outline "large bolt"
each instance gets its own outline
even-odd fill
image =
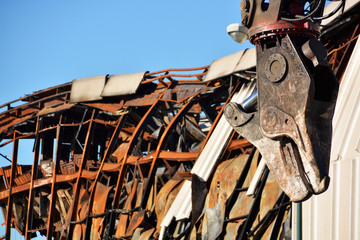
[[[280,54],[274,54],[270,56],[265,64],[265,74],[268,79],[272,82],[277,82],[283,79],[286,74],[287,68],[287,63],[285,57]]]
[[[262,123],[263,121],[264,126],[273,127],[277,124],[278,119],[277,118],[277,114],[273,111],[268,111],[267,114],[263,114]]]
[[[230,125],[234,127],[241,126],[247,123],[253,116],[253,114],[251,113],[249,114],[244,111],[241,106],[234,102],[231,102],[226,105],[224,110],[224,114],[227,120],[230,124]]]
[[[225,114],[228,119],[232,119],[233,116],[235,112],[234,110],[234,106],[231,105],[233,104],[229,104],[225,107],[224,112]]]

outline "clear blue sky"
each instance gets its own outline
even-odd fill
[[[1,80],[0,95],[0,105],[36,91],[70,81],[76,78],[107,74],[113,74],[132,73],[142,71],[154,71],[173,67],[178,68],[197,67],[210,64],[214,60],[246,48],[253,47],[248,43],[241,45],[237,44],[227,35],[226,28],[228,24],[241,21],[240,12],[240,0],[214,1],[195,0],[175,1],[147,1],[143,0],[133,1],[107,0],[64,0],[60,1],[50,0],[0,0],[0,76]],[[19,163],[28,163],[32,161],[31,146],[26,153],[19,153]],[[0,151],[11,158],[11,146]],[[0,159],[0,166],[9,165],[4,159]],[[0,236],[4,235],[5,227],[0,226]],[[12,234],[12,239],[23,239],[18,235]],[[4,221],[0,215],[0,225]]]

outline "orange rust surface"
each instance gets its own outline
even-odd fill
[[[6,112],[0,113],[0,132],[5,136],[1,146],[14,143],[13,134],[18,133],[16,140],[29,139],[45,147],[44,141],[52,141],[56,136],[56,129],[60,128],[63,134],[57,151],[49,149],[45,153],[42,147],[34,148],[38,155],[39,166],[32,171],[30,167],[18,167],[10,195],[22,200],[24,205],[28,205],[27,199],[33,201],[33,212],[23,214],[32,218],[33,226],[26,231],[18,229],[28,239],[32,238],[30,232],[35,229],[45,236],[49,230],[48,222],[54,222],[53,235],[56,240],[66,236],[76,240],[86,237],[92,239],[105,238],[108,229],[113,229],[110,234],[120,237],[130,238],[135,234],[142,239],[159,236],[161,229],[160,225],[178,194],[185,179],[190,180],[194,177],[190,172],[212,130],[205,131],[201,121],[205,121],[214,128],[221,116],[224,103],[230,101],[229,84],[220,84],[217,80],[205,84],[201,82],[209,66],[191,69],[169,69],[146,74],[153,79],[144,79],[136,95],[114,97],[98,101],[73,104],[69,102],[70,83],[36,92],[17,101],[27,101],[24,105],[17,106]],[[218,159],[220,175],[215,174],[207,184],[211,188],[205,208],[213,206],[221,198],[223,203],[234,192],[233,185],[242,169],[242,165],[233,159],[244,159],[251,145],[246,139],[228,140],[223,157]],[[217,118],[209,120],[199,101],[208,101]],[[9,192],[4,181],[0,190],[0,203],[9,199]],[[0,172],[8,182],[10,169],[2,168]],[[231,210],[231,216],[248,210],[249,201],[246,208]],[[240,78],[234,78],[233,82],[237,90],[244,80]],[[19,219],[14,216],[11,223],[28,223],[27,219]],[[58,168],[54,171],[54,162],[53,155],[58,157]],[[50,163],[48,170],[40,169],[46,161]],[[16,101],[1,106],[11,108]],[[199,217],[197,225],[203,224],[203,218]],[[54,199],[51,210],[49,199]],[[30,184],[31,176],[34,176],[33,185]],[[220,180],[220,189],[215,188]],[[177,71],[187,72],[179,75]],[[218,97],[213,97],[214,90]],[[178,227],[181,222],[174,222]],[[24,211],[17,207],[18,212]],[[44,173],[50,174],[45,178]],[[112,215],[114,220],[111,227]],[[114,201],[117,196],[119,201]]]

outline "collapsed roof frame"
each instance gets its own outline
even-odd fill
[[[165,195],[166,199],[173,199],[184,180],[197,181],[203,190],[215,191],[202,201],[208,210],[214,207],[220,190],[215,187],[218,182],[204,182],[191,176],[189,170],[201,151],[220,118],[223,103],[229,100],[229,94],[254,77],[253,72],[242,69],[238,72],[220,73],[208,82],[202,81],[209,67],[190,69],[170,69],[152,73],[145,73],[145,78],[141,80],[138,95],[104,97],[94,102],[70,103],[71,82],[41,91],[17,100],[28,103],[12,107],[16,101],[2,105],[6,110],[0,114],[1,139],[9,139],[0,146],[13,143],[12,167],[0,169],[4,181],[1,186],[0,200],[7,219],[6,230],[8,234],[12,225],[24,233],[19,224],[25,219],[25,239],[31,238],[34,231],[40,231],[50,239],[55,233],[57,238],[64,234],[68,236],[91,238],[98,236],[84,234],[96,234],[96,227],[100,227],[102,236],[130,239],[131,235],[145,237],[158,236],[158,227],[146,225],[152,217],[164,214],[155,209],[155,186],[178,181],[166,186],[158,196]],[[212,233],[221,237],[230,236],[263,236],[272,222],[276,230],[266,234],[275,235],[285,228],[280,228],[289,210],[289,204],[283,195],[276,194],[276,199],[262,198],[264,189],[276,191],[276,187],[259,189],[267,183],[264,171],[260,176],[257,194],[247,206],[251,206],[251,214],[232,213],[231,208],[237,205],[233,201],[248,190],[243,178],[252,180],[250,171],[246,169],[231,181],[236,181],[236,187],[229,185],[232,192],[227,200],[223,224],[225,231]],[[323,40],[328,42],[330,62],[337,75],[341,76],[343,72],[339,66],[346,66],[359,31],[358,25],[349,26],[350,42],[345,35],[342,39],[322,36]],[[200,130],[207,134],[197,152],[171,151],[164,149],[167,139],[172,134],[192,131],[203,136],[198,130],[203,116],[212,124],[212,130]],[[220,168],[240,157],[249,153],[251,147],[247,141],[232,133],[226,148],[217,162]],[[204,215],[200,221],[193,223],[193,219],[184,219],[172,220],[166,231],[165,237],[179,238],[193,233],[188,226],[195,227],[197,234],[201,236],[205,221]],[[32,167],[16,165],[19,140],[34,138],[34,163]],[[75,149],[70,162],[61,162],[63,157],[57,149],[71,145]],[[95,143],[90,139],[93,134],[102,138],[102,146],[98,147],[96,152],[89,149]],[[36,217],[45,219],[46,225],[33,229],[30,222]],[[114,222],[116,218],[124,223],[112,231],[101,221]],[[151,118],[157,114],[163,115],[164,111],[173,112],[158,127],[159,121]],[[43,140],[56,138],[55,155],[45,151],[40,154],[40,149],[55,149],[50,141]],[[179,136],[176,147],[190,149]],[[50,204],[46,215],[42,215],[40,204],[44,207],[44,202]],[[256,169],[259,158],[247,158],[249,163],[256,163],[252,170]],[[226,176],[227,171],[215,173],[213,169],[212,179],[219,179],[217,174]],[[60,214],[63,215],[63,221],[68,223],[63,229],[54,220],[62,221]],[[25,203],[26,217],[21,218],[21,203]],[[113,149],[119,146],[119,138],[121,143],[127,143],[114,155]],[[266,212],[258,223],[252,218],[262,212]],[[200,73],[186,74],[172,73],[179,71],[200,71]],[[204,110],[204,115],[194,121],[194,115]],[[87,153],[91,156],[97,156],[97,161],[86,160]],[[193,142],[201,143],[195,136],[186,136]],[[41,179],[33,173],[50,175]],[[173,166],[182,164],[181,172],[178,165],[174,173]],[[71,134],[65,134],[67,128],[72,128]],[[69,194],[68,188],[73,188],[74,194]],[[99,203],[106,208],[93,207]],[[214,106],[208,100],[218,102]],[[71,116],[75,118],[76,122],[70,121]],[[105,202],[108,196],[112,203]],[[115,191],[108,188],[115,185]],[[194,91],[200,86],[201,92]],[[169,190],[170,194],[164,194],[165,190]],[[72,204],[75,200],[81,204]],[[138,192],[141,187],[146,190]],[[29,202],[26,198],[35,200]]]
[[[141,83],[146,86],[143,91],[145,98],[128,97],[115,103],[113,99],[75,104],[69,102],[69,90],[71,83],[38,92],[25,99],[31,101],[25,105],[15,107],[3,112],[2,138],[14,137],[2,145],[13,142],[16,149],[19,139],[34,138],[34,161],[31,172],[27,166],[28,176],[20,181],[20,172],[4,173],[4,179],[9,179],[8,189],[0,192],[0,200],[8,199],[8,206],[13,205],[13,198],[8,196],[28,195],[27,212],[25,231],[19,227],[24,219],[13,217],[14,226],[21,232],[25,233],[25,238],[30,238],[35,230],[47,234],[48,238],[55,234],[65,234],[69,237],[74,230],[73,238],[78,237],[77,226],[85,223],[91,228],[91,218],[100,218],[110,214],[127,214],[145,209],[152,188],[146,186],[138,208],[116,210],[124,196],[126,181],[131,171],[137,170],[140,181],[152,187],[159,161],[169,169],[174,168],[173,163],[190,162],[189,166],[183,165],[187,170],[197,158],[198,152],[171,152],[162,150],[166,143],[167,138],[181,127],[180,132],[188,132],[187,136],[200,143],[206,142],[205,134],[199,131],[199,120],[206,118],[208,122],[214,122],[211,129],[215,127],[225,102],[229,99],[229,91],[235,92],[244,81],[238,76],[229,76],[204,84],[200,79],[174,80],[173,77],[202,77],[205,73],[193,74],[171,74],[166,69],[165,71],[147,74],[147,76],[164,73],[149,80],[145,80]],[[112,203],[111,209],[99,214],[87,210],[87,217],[81,219],[76,214],[78,208],[82,208],[81,201],[84,191],[83,187],[91,181],[97,183],[90,190],[88,208],[94,210],[91,206],[104,200],[95,199],[103,194],[95,194],[106,173],[110,175],[118,171],[118,176]],[[47,227],[33,227],[34,213],[40,206],[34,198],[44,199],[43,195],[50,196],[48,214],[43,216]],[[157,136],[147,133],[151,125],[156,126],[156,114],[165,111],[172,112],[161,133]],[[244,139],[235,140],[233,132],[232,141],[228,143],[228,158],[232,151],[238,151],[242,154],[248,152],[249,143]],[[112,156],[119,135],[127,133],[132,133],[123,155]],[[95,161],[87,160],[87,155],[95,156],[89,147],[95,143],[91,138],[95,135],[108,145],[99,147],[102,157]],[[134,154],[136,148],[140,148],[140,154],[154,147],[149,144],[147,149],[137,140],[155,138],[159,139],[154,152],[147,152],[143,157]],[[98,129],[100,125],[103,132],[107,128],[113,130],[110,138],[106,142]],[[190,178],[189,172],[176,172],[178,179]],[[146,180],[141,166],[151,163],[146,177],[151,180]],[[53,230],[55,218],[60,213],[67,216],[60,219]],[[59,223],[68,222],[67,230],[60,228]],[[7,219],[14,214],[11,208],[7,208]],[[71,202],[67,189],[73,187]],[[185,147],[188,140],[180,143],[177,148]],[[53,94],[54,90],[58,94],[54,97],[48,96],[46,92]],[[64,195],[67,200],[70,208],[66,209]],[[16,167],[16,157],[11,163]],[[68,167],[73,159],[73,169]],[[206,66],[195,70],[207,70]],[[67,147],[66,154],[61,148]],[[63,197],[56,196],[60,191]],[[244,72],[248,77],[253,74]],[[69,160],[64,157],[73,155]],[[199,116],[201,108],[204,114]],[[193,120],[196,113],[198,120]],[[69,152],[69,145],[74,149]],[[145,94],[148,89],[153,92]],[[44,190],[45,185],[51,189]],[[30,100],[37,99],[35,104]],[[135,116],[142,113],[141,118]],[[46,167],[50,160],[50,168]],[[39,209],[38,217],[42,217]],[[202,145],[197,145],[198,151]],[[40,173],[44,177],[39,179]],[[53,149],[56,153],[50,153]]]

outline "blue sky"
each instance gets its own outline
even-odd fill
[[[0,90],[0,105],[36,91],[84,77],[106,74],[118,74],[160,70],[167,68],[177,68],[198,67],[208,65],[214,60],[246,48],[252,47],[248,42],[241,45],[234,42],[226,33],[226,28],[228,24],[241,21],[240,10],[240,0],[214,1],[195,0],[175,1],[150,1],[140,0],[136,1],[104,0],[100,1],[90,0],[64,0],[60,1],[46,0],[0,0],[0,75],[2,86]],[[28,163],[32,161],[31,147],[24,145],[25,152],[19,153],[19,163]],[[4,154],[11,158],[11,146],[0,149],[0,153]],[[7,161],[0,159],[0,166],[8,165]],[[5,227],[0,226],[0,236],[4,235]],[[12,234],[12,239],[22,239],[20,235]],[[0,215],[0,225],[4,221]]]

